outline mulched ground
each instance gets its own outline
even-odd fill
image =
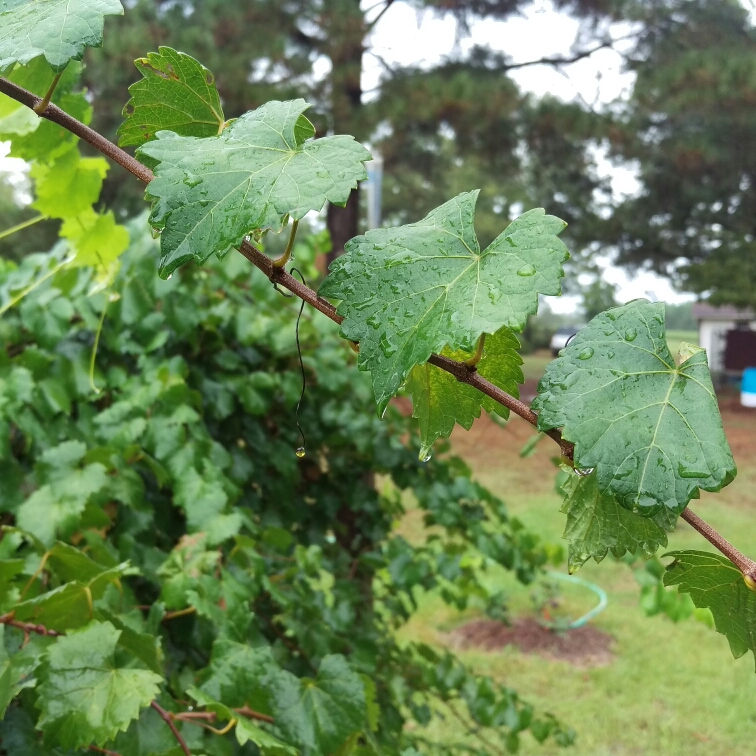
[[[533,618],[521,618],[508,625],[491,619],[482,619],[471,621],[449,633],[448,642],[454,647],[462,650],[475,648],[487,651],[495,651],[510,645],[516,646],[521,652],[535,654],[552,659],[566,661],[577,667],[596,667],[610,664],[614,656],[611,649],[613,637],[590,625],[563,633],[556,633],[544,627]]]

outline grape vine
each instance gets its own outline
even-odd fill
[[[0,505],[7,518],[0,543],[0,737],[6,754],[92,752],[141,755],[218,753],[207,739],[226,738],[235,753],[322,756],[515,751],[521,732],[567,745],[575,735],[549,714],[537,714],[511,690],[470,673],[453,655],[422,644],[399,645],[391,633],[411,613],[415,588],[440,587],[446,599],[463,609],[474,593],[492,609],[497,605],[463,557],[474,548],[482,563],[503,565],[528,582],[549,556],[495,500],[451,463],[431,460],[431,449],[458,424],[468,429],[482,411],[525,419],[560,445],[570,570],[611,555],[656,554],[681,516],[722,553],[674,551],[663,580],[709,610],[736,657],[756,649],[756,566],[687,507],[700,491],[718,491],[736,476],[703,351],[685,344],[676,360],[665,345],[664,307],[640,299],[595,317],[548,367],[531,407],[517,397],[522,378],[518,336],[543,295],[558,295],[568,251],[558,237],[565,223],[537,208],[515,219],[485,251],[474,234],[475,192],[460,194],[412,225],[372,230],[348,243],[317,292],[287,272],[300,220],[328,202],[343,205],[365,173],[369,152],[349,135],[317,136],[302,100],[274,102],[227,120],[211,73],[194,58],[165,46],[135,63],[143,78],[132,86],[119,133],[122,146],[137,146],[136,159],[88,127],[92,109],[77,84],[84,47],[101,44],[104,16],[124,12],[118,0],[0,3],[0,138],[12,141],[12,154],[31,162],[39,217],[61,220],[61,243],[50,253],[0,271],[1,313],[20,311],[0,332],[9,346],[0,364]],[[374,542],[334,524],[343,511],[331,502],[326,529],[309,543],[294,543],[291,513],[257,515],[254,507],[294,476],[296,443],[281,442],[274,450],[246,438],[241,416],[275,415],[278,394],[295,404],[298,388],[279,376],[282,350],[274,335],[251,332],[285,318],[271,283],[288,291],[329,319],[308,327],[324,344],[312,362],[330,406],[309,412],[327,449],[327,425],[345,420],[379,435],[386,449],[359,450],[358,470],[386,472],[399,489],[413,485],[430,524],[444,527],[447,538],[416,547],[388,534],[397,501],[353,480],[344,500],[357,502],[348,516],[371,511]],[[79,138],[144,182],[152,213],[125,226],[95,208],[109,163],[79,154]],[[355,389],[340,374],[347,365],[338,337],[354,347],[358,370],[369,373],[378,419],[340,414],[338,397]],[[475,735],[476,746],[435,743],[404,728],[406,716],[427,725],[433,702]],[[418,457],[410,466],[397,439],[404,421],[389,403],[403,388],[410,394],[419,431],[409,441]],[[293,508],[301,518],[330,469],[323,460],[308,467],[309,483]],[[259,248],[267,233],[290,232],[285,254],[275,261]],[[201,354],[207,340],[219,345],[216,367],[190,362],[185,345]],[[369,619],[365,638],[353,633],[355,590]],[[263,483],[254,473],[261,457],[278,473]],[[192,380],[197,379],[210,409],[206,417]],[[255,337],[263,343],[272,368],[263,367]],[[66,371],[65,386],[50,378],[52,368]],[[112,527],[119,533],[118,549],[103,536]],[[121,329],[100,339],[111,318]],[[250,279],[244,259],[264,274]],[[118,363],[136,355],[132,373]],[[321,512],[305,528],[323,528]],[[234,248],[242,255],[214,266]],[[234,393],[222,388],[231,375]]]

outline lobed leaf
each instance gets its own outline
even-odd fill
[[[359,675],[351,669],[345,658],[339,655],[332,655],[324,658],[320,666],[316,679],[298,678],[287,672],[276,672],[270,683],[271,702],[276,724],[288,739],[300,745],[304,750],[319,753],[336,753],[349,736],[365,728],[367,724],[365,687]]]
[[[412,368],[406,385],[413,402],[413,417],[418,419],[421,440],[420,459],[427,460],[434,442],[440,437],[449,437],[456,422],[468,431],[476,418],[480,417],[481,409],[495,413],[505,419],[509,417],[509,410],[483,394],[475,388],[457,381],[451,374],[430,364],[426,363]],[[524,380],[521,368],[522,360],[518,352],[521,343],[508,328],[504,328],[486,339],[484,353],[476,369],[480,375],[514,397],[519,397],[518,384]],[[468,353],[453,351],[447,348],[440,354],[462,362],[472,356]]]
[[[350,136],[331,136],[314,140],[314,127],[302,114],[308,106],[302,99],[284,102],[273,101],[237,119],[218,136],[201,139],[182,136],[166,131],[158,132],[157,139],[142,146],[137,155],[154,169],[156,177],[148,186],[146,197],[154,202],[149,222],[161,232],[160,276],[166,277],[181,264],[193,258],[201,264],[213,253],[224,255],[230,247],[239,245],[247,234],[254,230],[281,230],[288,215],[297,221],[312,210],[320,210],[326,202],[344,205],[358,181],[367,177],[363,162],[370,159],[369,152]]]
[[[588,475],[571,474],[562,487],[565,498],[561,512],[568,514],[563,536],[568,542],[568,564],[570,572],[574,572],[592,557],[597,562],[602,561],[610,551],[615,557],[620,558],[627,552],[634,553],[640,550],[647,557],[652,556],[660,546],[667,546],[667,532],[674,529],[676,516],[666,508],[652,517],[643,517],[623,507],[612,497],[601,493],[598,486],[596,471]]]
[[[532,406],[539,414],[539,430],[561,428],[565,439],[575,444],[575,467],[596,470],[599,492],[617,499],[622,506],[649,517],[665,507],[677,515],[700,490],[717,491],[734,479],[736,467],[726,440],[704,350],[696,348],[689,358],[677,366],[665,341],[664,304],[638,300],[600,314],[585,327],[547,368]]]
[[[125,731],[131,722],[137,718],[142,707],[148,706],[158,694],[162,677],[150,671],[118,667],[115,661],[115,653],[120,633],[110,622],[93,622],[85,628],[61,638],[48,649],[38,689],[37,705],[41,713],[37,726],[43,731],[48,742],[54,742],[66,748],[84,748],[93,743],[101,747],[120,731]]]
[[[129,87],[131,98],[122,112],[126,119],[118,130],[120,146],[139,146],[155,138],[158,131],[167,130],[183,136],[208,137],[219,134],[225,123],[220,97],[214,83],[213,74],[192,57],[168,47],[160,47],[158,53],[150,53],[147,57],[136,60],[135,65],[144,78]]]
[[[747,586],[739,569],[724,556],[703,551],[674,551],[664,555],[675,558],[668,566],[663,579],[665,586],[677,586],[679,591],[690,595],[696,607],[709,609],[713,616],[716,630],[727,637],[733,656],[738,659],[750,650],[756,655],[756,593]]]
[[[86,47],[97,47],[102,45],[104,20],[104,15],[123,15],[123,8],[119,0],[0,0],[0,72],[16,63],[24,64],[43,55],[54,71],[61,72],[71,60],[81,60]]]
[[[529,315],[537,311],[539,294],[559,295],[562,264],[570,256],[558,236],[566,223],[536,208],[517,219],[482,253],[473,227],[474,211],[478,192],[462,194],[438,208],[418,223],[390,229],[375,229],[348,242],[345,254],[334,262],[318,293],[341,301],[337,310],[345,319],[341,327],[343,336],[360,344],[358,367],[371,372],[379,414],[407,378],[413,366],[426,363],[431,354],[445,349],[473,352],[481,333],[495,334],[504,326],[516,331],[522,330]]]

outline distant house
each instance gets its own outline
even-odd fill
[[[695,303],[692,308],[693,317],[697,320],[699,345],[707,350],[709,366],[712,372],[741,372],[745,367],[756,366],[756,313],[749,309],[743,310],[730,306],[715,307],[706,303]]]

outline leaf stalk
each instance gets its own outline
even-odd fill
[[[61,70],[54,78],[48,90],[42,99],[31,108],[36,114],[41,116],[45,111],[49,105],[56,88],[62,76],[63,72]]]
[[[273,267],[281,269],[285,267],[285,266],[291,258],[292,253],[297,233],[299,222],[298,220],[294,220],[292,226],[287,246],[282,256],[272,262]]]
[[[4,231],[0,232],[0,240],[8,237],[16,233],[47,219],[47,216],[43,215],[39,215],[29,220],[23,222]]]

